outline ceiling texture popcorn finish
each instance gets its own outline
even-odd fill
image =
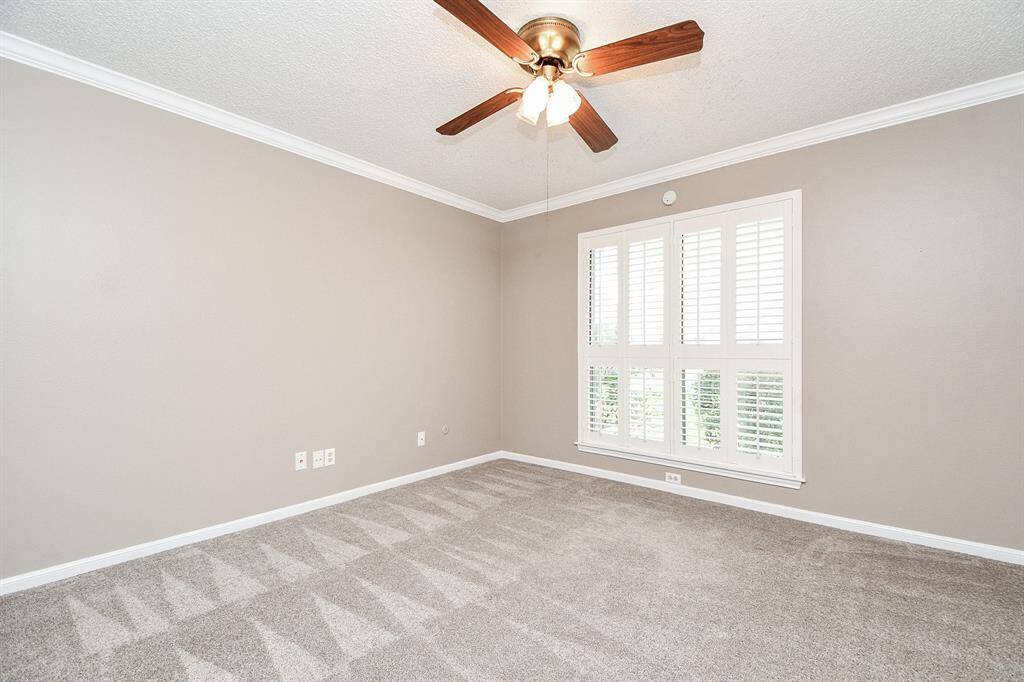
[[[187,2],[51,2],[44,0],[9,0],[0,6],[0,30],[172,91],[502,211],[600,185],[838,119],[1024,71],[1024,8],[1018,0],[983,0],[957,12],[945,3],[872,0],[854,3],[793,2],[725,3],[712,0],[593,3],[556,0],[488,0],[487,7],[513,28],[541,15],[557,14],[576,24],[590,46],[601,45],[690,18],[707,33],[702,52],[577,82],[581,92],[619,136],[619,145],[596,156],[569,126],[534,127],[511,116],[494,116],[453,138],[434,134],[437,123],[480,103],[482,95],[529,84],[529,77],[513,60],[495,58],[495,48],[432,1],[421,0],[387,3],[365,0],[320,4],[269,0],[259,3]]]

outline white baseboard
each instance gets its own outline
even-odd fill
[[[194,543],[294,516],[392,488],[500,458],[500,453],[493,452],[326,496],[227,522],[157,540],[136,545],[5,578],[0,580],[0,596],[53,582],[91,571]]]
[[[992,545],[801,509],[683,485],[670,484],[654,479],[583,465],[505,451],[497,451],[394,478],[220,524],[6,578],[0,580],[0,595],[9,594],[124,562],[290,517],[424,479],[498,459],[507,459],[616,481],[849,531],[951,551],[1024,566],[1024,550]]]
[[[1013,564],[1024,565],[1024,550],[1016,549],[955,538],[786,506],[684,485],[670,484],[654,479],[550,459],[503,451],[497,456],[517,461],[564,470],[659,490],[671,493],[849,531],[986,558]]]

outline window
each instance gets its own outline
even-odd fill
[[[628,380],[629,384],[629,440],[645,444],[660,444],[665,442],[665,380],[663,368],[647,367],[635,367],[630,369]]]
[[[629,332],[631,345],[659,345],[663,344],[665,283],[664,268],[664,239],[657,238],[629,243],[629,259],[628,263],[629,281],[628,287],[629,295]]]
[[[579,371],[580,421],[578,447],[582,450],[796,488],[803,482],[800,446],[800,192],[797,191],[579,235],[580,293]]]
[[[681,446],[709,450],[720,450],[721,442],[720,371],[716,369],[682,368],[680,374],[680,394],[679,398],[680,420],[680,442]]]
[[[680,258],[680,320],[681,342],[685,344],[719,344],[721,329],[721,229],[715,228],[707,230],[687,233],[680,236],[681,253]]]
[[[593,346],[603,346],[617,344],[618,328],[617,310],[618,306],[618,247],[613,245],[591,249],[588,253],[588,316],[589,344]]]
[[[588,432],[591,437],[614,436],[618,435],[619,413],[619,373],[614,366],[589,364],[588,368],[587,389],[588,398],[587,427]]]

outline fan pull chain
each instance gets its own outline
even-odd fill
[[[545,224],[546,232],[550,231],[550,144],[550,127],[545,127],[545,216]]]

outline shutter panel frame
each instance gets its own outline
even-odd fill
[[[671,386],[667,362],[644,359],[632,359],[626,369],[626,395],[625,406],[626,446],[638,450],[668,454],[671,446],[670,420]],[[659,389],[661,393],[661,404],[648,404],[647,411],[643,416],[646,427],[660,434],[660,440],[635,436],[633,428],[635,419],[635,399],[642,390],[642,396],[650,400]],[[660,420],[654,421],[659,410],[661,414]]]
[[[623,257],[620,239],[617,234],[585,239],[581,244],[579,263],[580,280],[579,285],[579,307],[578,311],[580,342],[586,355],[602,355],[616,357],[620,355],[623,345],[623,294],[621,282],[623,271]],[[599,281],[594,282],[605,297],[600,300],[593,300],[591,296],[591,257],[598,254],[605,256],[599,263],[612,269],[597,274]],[[614,342],[594,343],[594,338],[608,337],[608,330],[603,334],[595,330],[592,323],[592,314],[596,309],[606,324],[614,320]],[[614,276],[614,287],[608,285],[608,279],[603,279],[602,274],[606,277]],[[606,256],[610,253],[615,253],[611,259]],[[608,294],[613,289],[614,293]]]
[[[657,314],[661,315],[660,338],[658,343],[644,344],[632,344],[628,331],[624,346],[624,356],[628,359],[643,357],[664,360],[669,343],[670,326],[669,321],[670,309],[667,289],[672,256],[669,240],[671,223],[665,222],[624,232],[621,236],[622,240],[622,249],[626,263],[623,278],[623,324],[630,328],[630,316],[633,311],[631,301],[630,280],[635,274],[631,269],[632,265],[629,259],[629,253],[631,245],[659,240],[661,242],[662,270],[660,274],[662,289]]]
[[[580,389],[580,425],[579,430],[580,442],[608,446],[622,446],[625,441],[624,399],[626,386],[623,364],[615,360],[595,358],[586,361],[581,368],[582,379]],[[616,377],[616,400],[614,408],[615,428],[606,430],[594,430],[592,426],[593,416],[592,407],[597,397],[594,393],[595,371],[599,378],[613,372]]]
[[[726,264],[727,224],[720,216],[714,214],[673,221],[671,238],[672,262],[670,269],[671,328],[672,332],[671,344],[673,356],[709,358],[724,358],[726,351],[727,329],[726,300],[724,295],[728,274]],[[713,232],[717,238],[718,252],[717,285],[719,289],[717,343],[688,343],[683,340],[685,313],[683,295],[687,284],[684,259],[684,239],[691,239],[696,235],[703,235],[705,239],[711,237]],[[701,307],[710,299],[705,291],[704,296],[697,299],[697,316],[702,314]],[[698,260],[703,257],[707,266],[708,253],[698,254]]]
[[[751,373],[777,375],[781,379],[782,439],[783,457],[777,457],[745,451],[739,447],[740,430],[747,417],[738,408],[734,411],[729,435],[730,439],[731,462],[748,470],[792,475],[797,471],[795,458],[792,456],[794,443],[794,431],[793,418],[795,401],[792,386],[793,377],[790,363],[781,360],[742,359],[731,361],[729,373],[730,387],[729,400],[735,405],[742,401],[739,385],[744,381],[744,376]]]
[[[730,213],[729,223],[728,248],[730,262],[728,288],[722,292],[727,304],[729,324],[729,335],[724,345],[725,357],[738,358],[791,359],[794,354],[794,337],[796,325],[793,320],[793,314],[796,282],[793,276],[796,233],[793,226],[793,208],[791,202],[771,202]],[[783,239],[782,268],[783,286],[781,313],[783,320],[782,341],[775,343],[740,343],[737,339],[738,334],[737,323],[738,312],[737,287],[741,282],[737,270],[737,243],[739,228],[754,223],[769,223],[776,220],[781,220]]]
[[[579,450],[797,489],[802,482],[801,422],[800,301],[801,191],[794,191],[580,234],[578,240],[580,253],[579,306],[579,391],[580,405]],[[783,215],[783,343],[766,344],[742,343],[736,338],[737,320],[736,278],[737,227],[752,219],[777,217]],[[682,292],[683,264],[681,235],[718,226],[720,242],[719,285],[719,345],[683,343]],[[784,388],[784,463],[736,448],[735,404],[737,371],[767,371],[781,366]],[[590,347],[584,344],[584,246],[598,243],[618,243],[618,344]],[[663,250],[665,293],[664,344],[639,345],[629,341],[637,322],[637,296],[630,297],[630,245],[661,230],[668,242]],[[692,369],[719,370],[719,427],[721,443],[716,457],[709,457],[708,448],[686,448],[679,427],[682,403],[680,366],[686,363]],[[619,442],[589,442],[584,427],[585,365],[595,361],[620,363]],[[630,368],[663,367],[665,449],[629,435]]]
[[[724,406],[722,394],[725,381],[725,362],[719,359],[709,358],[675,358],[672,364],[672,373],[674,382],[672,423],[674,448],[674,456],[682,460],[705,464],[723,464],[727,463],[729,415]],[[681,397],[685,387],[682,377],[683,371],[692,372],[714,372],[718,374],[719,388],[718,392],[720,445],[716,448],[712,447],[694,447],[682,442],[684,402]]]

